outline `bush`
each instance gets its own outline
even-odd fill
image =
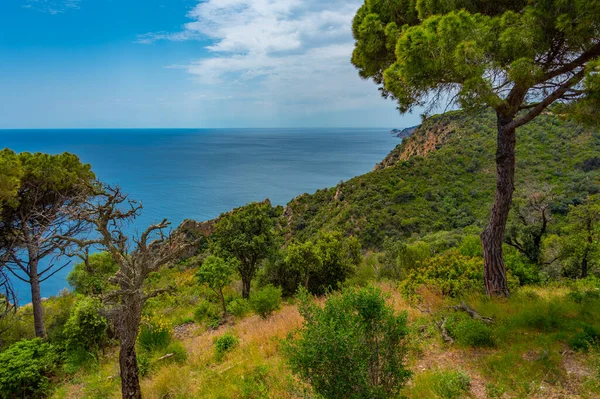
[[[139,375],[143,377],[149,374],[151,370],[152,366],[151,360],[149,355],[146,353],[138,353],[136,359],[137,357],[137,363]]]
[[[468,375],[461,371],[448,371],[444,372],[436,372],[433,384],[433,390],[440,398],[447,399],[458,399],[464,397],[467,392],[468,394],[470,387],[470,379]]]
[[[142,348],[148,351],[165,348],[171,343],[172,338],[170,329],[167,323],[163,320],[155,320],[145,316],[142,320],[138,337],[138,342]]]
[[[483,277],[483,259],[464,256],[456,251],[450,251],[440,255],[421,261],[419,265],[412,271],[408,275],[405,281],[401,282],[401,292],[407,297],[413,297],[420,286],[424,285],[434,287],[440,290],[443,295],[454,297],[467,294],[476,291],[482,291],[484,286]]]
[[[250,299],[250,306],[253,311],[265,319],[271,316],[273,312],[279,309],[281,304],[282,290],[273,286],[269,285],[253,294]]]
[[[200,323],[205,322],[210,327],[217,326],[221,318],[220,312],[218,306],[210,302],[203,300],[197,307],[194,313],[194,319]]]
[[[99,365],[96,353],[89,352],[82,348],[70,349],[66,354],[65,361],[63,369],[66,374],[73,374],[82,369],[88,372],[97,369],[98,365]]]
[[[269,369],[266,365],[257,366],[257,367],[241,377],[241,388],[239,394],[241,399],[258,399],[269,398],[269,389],[268,385]]]
[[[453,297],[457,297],[467,295],[476,292],[483,292],[484,288],[483,273],[483,259],[475,257],[471,257],[462,255],[456,250],[451,250],[440,255],[421,261],[415,269],[409,273],[406,279],[402,282],[400,287],[403,295],[409,298],[414,298],[420,286],[429,286],[440,290],[443,295]],[[519,285],[519,281],[509,272],[507,276],[509,287],[515,288]]]
[[[566,321],[565,315],[568,311],[564,300],[555,298],[550,300],[543,299],[531,300],[528,305],[522,309],[519,313],[512,317],[514,323],[518,326],[537,330],[547,332],[558,330]]]
[[[231,350],[238,345],[239,341],[237,337],[229,333],[226,333],[221,336],[216,338],[214,342],[217,358],[222,358],[225,353]]]
[[[238,318],[242,318],[248,314],[251,310],[248,300],[242,299],[236,299],[232,301],[227,305],[227,312],[232,315]]]
[[[329,399],[344,398],[360,398],[379,399],[395,397],[409,377],[411,373],[404,367],[407,313],[396,316],[391,307],[387,306],[380,290],[370,287],[357,290],[348,289],[339,294],[334,294],[327,299],[324,308],[310,302],[305,289],[300,292],[301,303],[300,311],[305,320],[303,326],[296,339],[289,337],[284,346],[292,371],[310,383],[317,394]]]
[[[429,245],[420,241],[409,245],[399,241],[394,241],[390,238],[386,238],[383,245],[384,249],[380,273],[380,277],[400,280],[403,278],[421,262],[431,256],[432,251]]]
[[[4,398],[19,397],[37,398],[43,397],[49,387],[49,377],[51,377],[57,366],[58,360],[58,356],[53,346],[43,342],[40,338],[29,340],[23,340],[16,343],[0,354],[0,397]]]
[[[165,354],[172,354],[174,355],[170,358],[175,362],[180,364],[184,363],[187,359],[187,351],[179,341],[172,341],[165,350]]]
[[[468,316],[461,314],[457,314],[448,319],[447,325],[448,333],[455,339],[458,344],[473,347],[492,347],[495,345],[495,341],[493,337],[493,331],[491,327],[481,321],[472,319]]]
[[[584,351],[588,351],[592,347],[600,347],[600,329],[594,327],[589,325],[585,325],[582,331],[574,335],[569,341],[569,345],[573,350]]]
[[[79,297],[71,313],[71,314],[64,327],[64,335],[66,339],[66,348],[69,352],[81,350],[95,354],[97,350],[106,344],[108,340],[107,331],[108,325],[107,320],[98,313],[102,306],[100,300],[89,297]]]

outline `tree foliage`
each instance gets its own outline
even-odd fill
[[[600,263],[599,259],[600,255],[600,203],[598,203],[597,198],[590,198],[583,204],[576,206],[571,205],[564,231],[560,256],[563,267],[564,274],[570,277],[581,278],[585,278],[591,273],[598,273],[597,269]]]
[[[233,275],[237,267],[239,261],[235,258],[226,260],[213,255],[206,258],[202,263],[196,274],[196,276],[201,284],[205,284],[218,295],[222,308],[223,314],[227,315],[227,307],[223,290],[227,286],[231,283]]]
[[[540,2],[531,2],[524,0],[504,0],[495,2],[454,0],[382,1],[367,0],[357,13],[353,23],[353,33],[356,40],[352,61],[364,78],[373,78],[380,86],[384,94],[397,100],[402,113],[430,103],[435,96],[445,91],[453,91],[461,107],[468,108],[486,105],[497,109],[514,106],[508,96],[513,88],[519,88],[523,98],[516,108],[522,107],[526,101],[545,98],[555,89],[574,79],[557,99],[572,100],[587,106],[597,100],[599,88],[595,62],[587,63],[600,56],[598,37],[600,7],[596,2],[551,0]],[[526,106],[522,109],[536,109]]]
[[[362,262],[361,246],[356,237],[344,237],[340,232],[320,232],[314,241],[309,240],[303,243],[293,241],[284,249],[283,254],[278,254],[267,261],[261,273],[262,284],[273,284],[282,288],[285,295],[290,296],[294,294],[300,286],[312,293],[321,295],[330,289],[335,289],[355,272],[356,268]]]
[[[70,263],[69,262],[44,264],[40,264],[41,261],[55,255],[60,251],[64,252],[68,243],[63,237],[73,237],[83,232],[86,226],[71,217],[73,210],[90,196],[95,177],[89,165],[81,163],[77,156],[67,153],[56,155],[33,153],[19,153],[16,159],[11,159],[11,166],[21,170],[21,174],[16,193],[10,200],[2,203],[0,222],[0,242],[6,253],[6,264],[13,275],[31,286],[32,302],[34,310],[36,335],[40,337],[45,336],[40,290],[40,284]],[[4,151],[4,160],[8,156],[9,152]]]
[[[243,285],[243,297],[247,299],[250,294],[251,281],[255,276],[261,261],[265,259],[276,246],[277,238],[274,229],[274,223],[271,213],[272,209],[269,203],[252,203],[244,207],[237,209],[223,216],[217,224],[212,239],[214,252],[225,257],[234,257],[238,259],[237,269],[242,279]]]
[[[76,293],[84,295],[100,295],[106,292],[110,287],[109,278],[115,274],[119,268],[108,252],[100,252],[91,255],[82,262],[75,265],[67,277],[67,281],[73,288]]]

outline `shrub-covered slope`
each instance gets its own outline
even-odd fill
[[[486,223],[493,198],[495,179],[495,117],[493,113],[467,114],[460,112],[450,112],[429,119],[409,138],[396,147],[374,171],[342,183],[336,187],[320,190],[311,195],[304,194],[291,201],[284,212],[289,222],[290,234],[301,239],[310,237],[321,229],[339,230],[358,237],[365,248],[378,248],[386,236],[398,239],[443,230],[452,230],[471,225],[483,227]],[[600,131],[564,121],[553,115],[544,115],[517,130],[517,196],[524,195],[526,190],[551,190],[554,196],[552,212],[557,215],[565,212],[569,204],[578,203],[589,194],[598,192],[600,188]]]

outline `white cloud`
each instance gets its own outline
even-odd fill
[[[55,15],[63,13],[70,9],[79,9],[81,0],[25,0],[24,8],[26,8]]]
[[[173,65],[172,68],[182,68],[192,75],[199,85],[195,98],[209,99],[222,98],[224,92],[238,103],[242,102],[259,112],[284,112],[309,114],[331,110],[355,109],[367,106],[386,106],[373,83],[361,81],[350,60],[354,43],[351,33],[351,21],[362,0],[208,0],[198,3],[187,15],[191,20],[178,32],[147,33],[138,37],[138,42],[148,44],[161,40],[179,41],[200,39],[209,41],[204,57],[184,65]]]

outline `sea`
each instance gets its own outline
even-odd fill
[[[0,148],[7,147],[17,152],[42,152],[55,154],[67,151],[78,155],[84,163],[89,163],[99,179],[108,184],[120,186],[131,198],[142,202],[144,208],[141,215],[132,223],[131,231],[140,231],[153,222],[168,218],[175,227],[185,219],[208,220],[243,204],[269,198],[274,205],[284,205],[301,193],[311,193],[368,172],[394,148],[401,140],[389,134],[389,129],[314,129],[129,129],[91,130],[69,129],[43,130],[0,130]],[[42,296],[51,296],[68,287],[66,277],[73,265],[69,265],[41,285]],[[21,304],[29,303],[30,299],[29,287],[15,278],[14,284]]]

